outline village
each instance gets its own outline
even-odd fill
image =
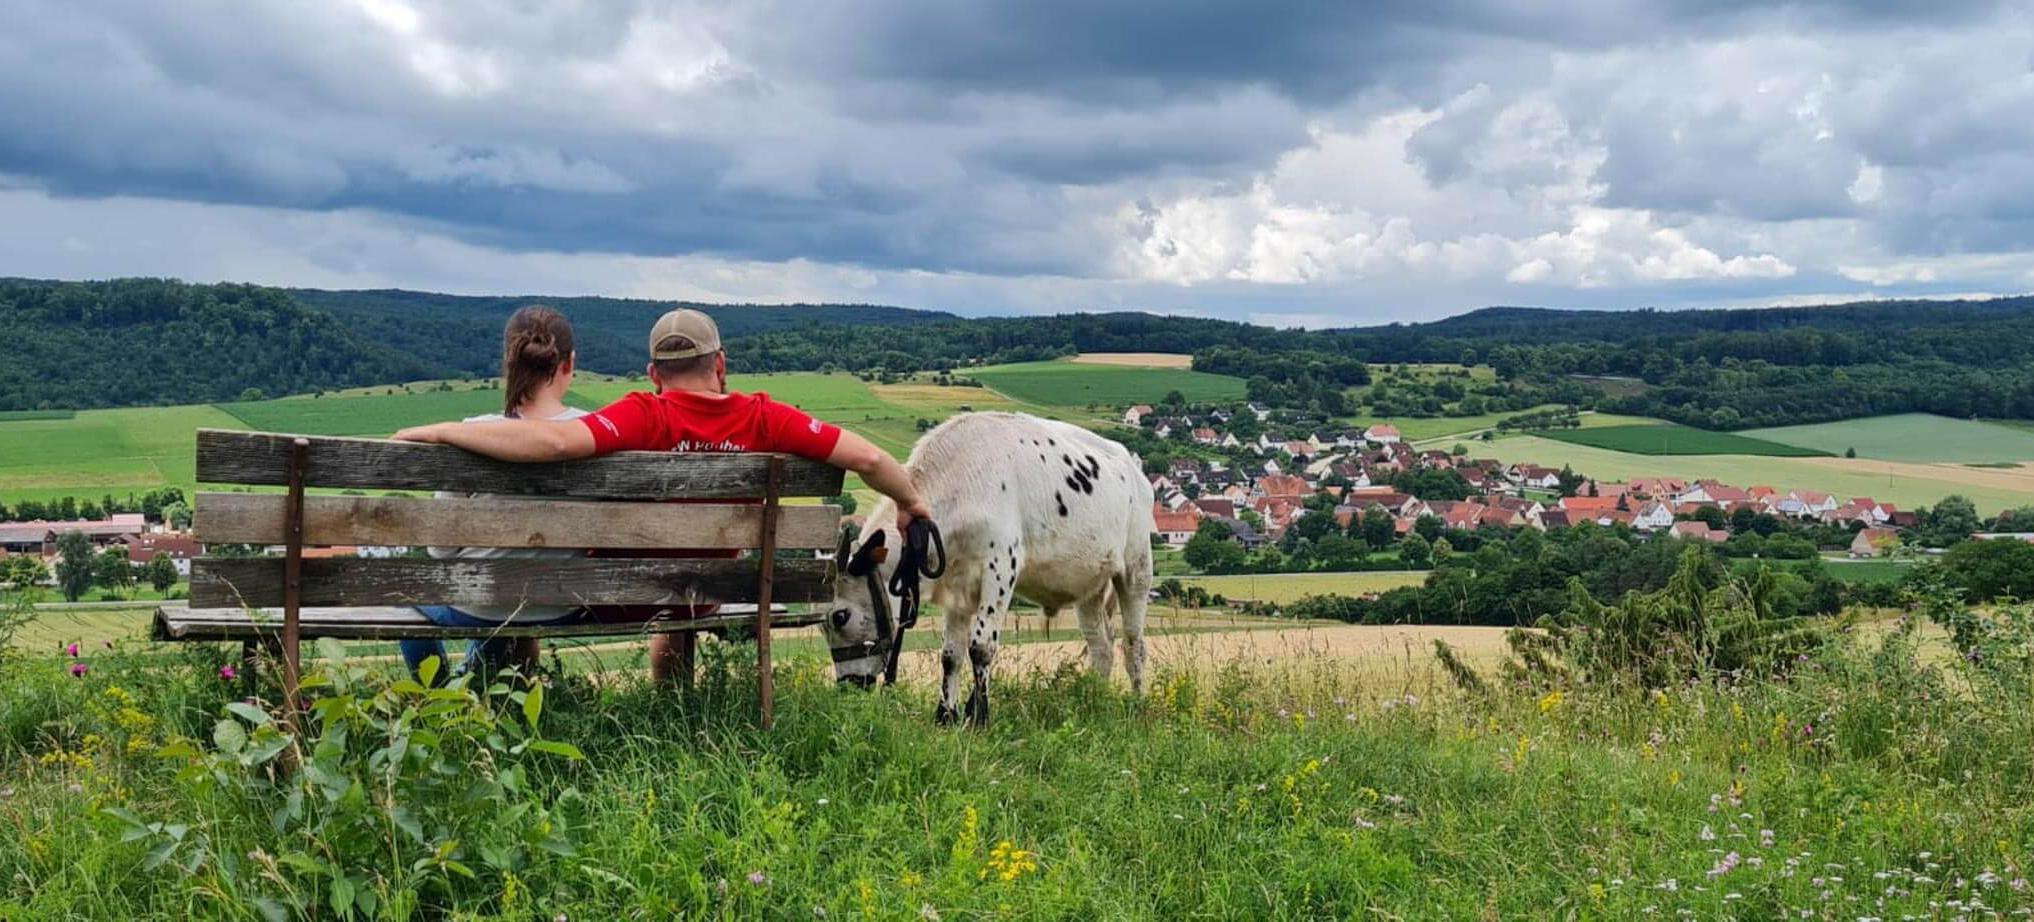
[[[1471,457],[1466,452],[1416,448],[1390,423],[1377,423],[1361,429],[1323,425],[1284,427],[1273,409],[1252,402],[1234,409],[1214,408],[1165,416],[1166,409],[1140,404],[1127,409],[1121,420],[1160,441],[1189,444],[1215,457],[1173,457],[1148,475],[1157,499],[1153,510],[1159,536],[1169,547],[1182,548],[1210,521],[1219,523],[1247,551],[1278,541],[1306,515],[1332,514],[1338,532],[1377,508],[1389,515],[1396,538],[1412,533],[1422,519],[1431,517],[1439,529],[1561,529],[1586,524],[1716,543],[1728,541],[1731,516],[1771,516],[1799,523],[1833,526],[1855,533],[1844,553],[1853,558],[1880,557],[1900,547],[1900,530],[1915,525],[1915,513],[1866,497],[1842,498],[1822,491],[1765,484],[1737,485],[1659,477],[1603,482],[1569,470]],[[1254,430],[1246,439],[1236,429]]]

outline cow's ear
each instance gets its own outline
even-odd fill
[[[844,525],[841,531],[834,561],[836,567],[844,569],[848,563],[851,546],[852,529]]]
[[[885,532],[879,530],[869,537],[854,553],[847,563],[846,569],[849,574],[855,576],[865,575],[876,565],[881,563],[887,556]]]

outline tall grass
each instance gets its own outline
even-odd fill
[[[1713,677],[1640,692],[1588,684],[1521,690],[1490,676],[1482,693],[1433,692],[1431,683],[1332,664],[1195,663],[1158,674],[1142,699],[1071,668],[999,675],[993,725],[979,732],[934,728],[930,688],[843,693],[814,661],[783,667],[776,729],[753,726],[748,648],[716,645],[695,692],[662,692],[629,675],[553,678],[537,700],[511,685],[431,691],[384,674],[327,661],[303,743],[292,747],[219,673],[227,654],[81,651],[89,670],[73,678],[71,657],[13,654],[0,671],[0,918],[1084,918],[1744,918],[1975,917],[2028,910],[2026,863],[2034,846],[2034,705],[2010,694],[2011,631],[1969,628],[1991,652],[1975,657],[1931,653],[1918,624],[1850,631],[1777,680],[1738,685]]]

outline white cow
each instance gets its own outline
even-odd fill
[[[922,436],[905,465],[933,510],[944,539],[948,567],[927,593],[945,612],[939,721],[955,721],[961,664],[971,665],[973,684],[965,715],[971,723],[986,722],[988,671],[998,648],[1003,617],[1019,595],[1049,611],[1075,606],[1093,667],[1105,677],[1110,672],[1109,597],[1113,595],[1122,614],[1123,658],[1134,689],[1143,691],[1146,607],[1152,576],[1153,494],[1137,457],[1119,444],[1073,425],[1012,413],[969,413],[954,417]],[[834,652],[838,680],[868,686],[883,669],[897,600],[884,591],[903,556],[894,505],[886,498],[868,513],[868,529],[852,552],[844,545],[834,601],[822,627]]]

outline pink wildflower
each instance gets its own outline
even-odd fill
[[[768,881],[767,875],[761,870],[757,870],[750,873],[747,879],[753,885],[761,886],[766,884]]]
[[[74,641],[65,646],[64,651],[66,654],[74,658],[78,657],[80,652],[80,647],[78,643]]]
[[[1735,851],[1731,851],[1722,857],[1707,873],[1708,877],[1714,879],[1724,875],[1735,869],[1741,861],[1740,855]]]
[[[235,679],[237,674],[235,669],[230,663],[220,666],[219,675],[222,680],[231,680]]]
[[[69,670],[74,677],[82,678],[89,671],[89,666],[83,661],[72,663]]]

